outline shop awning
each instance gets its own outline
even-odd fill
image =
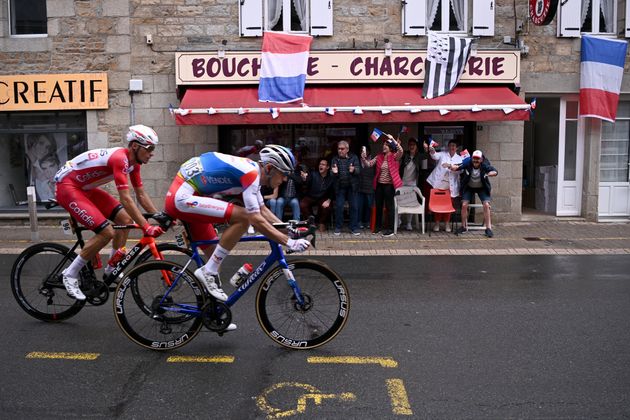
[[[200,88],[189,88],[185,93],[179,108],[173,110],[178,125],[302,124],[307,123],[389,123],[447,121],[487,121],[528,120],[530,106],[507,87],[495,86],[466,86],[458,87],[448,95],[429,100],[421,98],[421,86],[364,86],[343,87],[306,87],[303,104],[271,104],[258,102],[258,87]]]

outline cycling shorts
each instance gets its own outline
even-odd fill
[[[187,222],[194,240],[212,240],[217,238],[216,232],[212,224],[229,222],[233,209],[233,204],[224,201],[209,197],[199,196],[191,185],[186,182],[180,176],[176,176],[170,187],[165,200],[165,210],[168,215],[174,218]]]
[[[84,190],[78,186],[71,182],[62,182],[56,184],[56,198],[59,204],[70,213],[70,215],[83,225],[95,233],[99,233],[109,225],[108,219],[113,221],[118,212],[123,208],[120,202],[107,192],[99,188]]]

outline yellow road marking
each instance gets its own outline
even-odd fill
[[[413,415],[410,404],[408,400],[407,392],[401,379],[387,379],[386,381],[389,395],[391,400],[393,414],[400,415]]]
[[[167,358],[167,362],[172,363],[234,363],[235,357],[233,356],[171,356]]]
[[[352,393],[330,394],[323,394],[316,388],[311,385],[292,382],[285,382],[276,384],[268,388],[256,399],[258,408],[267,414],[267,419],[274,419],[293,416],[306,412],[308,400],[312,400],[315,405],[321,405],[325,399],[337,399],[344,402],[351,401],[356,401],[356,396]],[[294,388],[301,389],[307,392],[299,396],[297,402],[295,409],[283,410],[270,405],[267,398],[270,394],[284,388]]]
[[[320,357],[314,356],[306,358],[308,363],[349,364],[377,364],[387,368],[395,368],[399,365],[396,361],[388,357],[368,357],[346,356],[340,356]]]
[[[57,359],[80,360],[93,360],[97,359],[101,355],[98,353],[81,353],[59,352],[31,352],[26,355],[26,359]]]

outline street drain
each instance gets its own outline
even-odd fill
[[[543,239],[539,237],[525,237],[523,238],[527,241],[542,241]]]

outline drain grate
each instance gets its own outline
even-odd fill
[[[525,237],[523,238],[527,241],[542,241],[543,239],[539,237]]]

